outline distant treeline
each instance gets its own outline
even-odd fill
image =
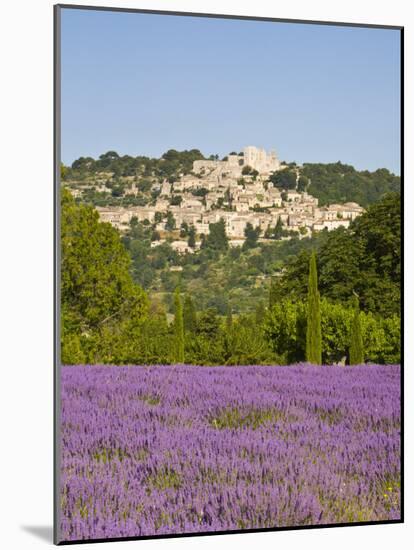
[[[89,157],[81,157],[73,162],[71,167],[65,167],[63,174],[65,179],[81,179],[99,172],[112,172],[115,178],[118,177],[139,176],[148,177],[153,176],[162,180],[166,178],[172,182],[176,180],[180,174],[188,174],[192,169],[194,160],[201,160],[205,158],[203,154],[197,149],[178,151],[171,149],[166,152],[159,158],[152,158],[145,156],[139,156],[135,157],[128,155],[120,156],[116,151],[109,151],[101,155],[96,159]]]
[[[344,164],[340,162],[324,164],[320,163],[305,163],[301,168],[294,162],[285,165],[284,170],[276,172],[270,176],[270,181],[274,183],[281,191],[296,188],[300,191],[306,191],[319,199],[319,204],[323,205],[340,202],[355,202],[365,207],[377,201],[387,192],[400,192],[400,177],[393,174],[384,168],[371,172],[366,170],[358,171],[352,166]],[[62,173],[64,180],[69,181],[73,179],[78,181],[90,177],[99,172],[112,172],[113,175],[109,183],[112,191],[117,189],[117,185],[122,178],[134,176],[141,182],[143,192],[148,184],[147,178],[154,178],[160,182],[166,179],[173,184],[182,176],[191,173],[194,161],[207,158],[197,149],[178,151],[171,149],[164,153],[159,159],[142,156],[135,157],[128,155],[120,156],[116,151],[109,151],[103,154],[97,159],[90,157],[81,157],[73,162],[70,167],[63,167]],[[209,159],[219,159],[218,155],[211,155]]]
[[[309,251],[294,257],[267,289],[262,288],[262,300],[258,300],[255,312],[238,314],[229,306],[221,316],[216,308],[199,309],[197,294],[176,290],[171,308],[173,319],[168,317],[165,305],[160,297],[150,297],[134,280],[131,274],[131,258],[117,231],[109,224],[100,222],[97,212],[90,206],[77,204],[67,191],[62,192],[62,251],[62,363],[158,364],[182,361],[192,364],[262,364],[298,362],[307,358],[307,328],[309,321]],[[356,310],[363,347],[363,360],[382,363],[400,362],[400,196],[392,193],[370,208],[347,229],[340,229],[326,234],[316,251],[315,268],[319,271],[318,292],[318,307],[321,329],[320,356],[323,363],[349,362],[355,330]],[[220,249],[207,247],[199,254],[210,253],[218,260],[229,253],[225,245]],[[139,270],[139,254],[133,261],[133,270]]]
[[[319,206],[336,203],[355,202],[365,207],[377,201],[389,192],[400,192],[400,177],[393,174],[384,168],[371,172],[366,170],[358,171],[352,166],[344,164],[340,162],[324,164],[320,163],[304,163],[301,168],[293,162],[288,164],[285,169],[274,173],[270,176],[270,180],[276,186],[282,190],[296,189],[301,192],[306,191],[319,199]]]
[[[362,171],[358,171],[352,166],[338,162],[332,164],[310,163],[305,163],[301,172],[310,182],[308,192],[319,199],[319,204],[324,205],[333,203],[354,202],[366,207],[382,198],[386,193],[393,192],[400,192],[400,177],[395,175],[384,168],[376,170],[372,172],[366,170]]]

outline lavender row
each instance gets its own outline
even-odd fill
[[[62,368],[61,481],[61,539],[65,540],[133,536],[398,519],[400,515],[400,366],[315,367],[308,365],[281,367],[200,367],[177,365],[173,366],[74,366]]]

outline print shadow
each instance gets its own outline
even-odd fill
[[[25,526],[21,526],[21,529],[31,534],[40,539],[49,543],[53,543],[53,526],[29,526],[23,525]]]

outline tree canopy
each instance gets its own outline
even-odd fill
[[[67,363],[94,362],[125,364],[169,363],[175,361],[203,364],[288,363],[310,359],[307,349],[307,328],[318,315],[311,312],[315,301],[309,300],[311,250],[316,252],[314,271],[318,276],[316,289],[319,294],[321,343],[316,362],[344,362],[398,362],[400,354],[401,206],[398,177],[385,170],[359,172],[344,164],[306,164],[302,167],[292,163],[269,177],[287,200],[288,190],[296,188],[318,196],[321,205],[333,202],[355,201],[367,207],[366,212],[354,220],[348,228],[298,235],[284,229],[281,218],[264,233],[268,241],[259,240],[260,230],[247,223],[244,246],[230,247],[224,220],[209,224],[209,235],[200,235],[201,249],[197,247],[197,235],[193,224],[183,224],[178,228],[172,212],[156,212],[154,221],[132,218],[128,228],[121,234],[109,224],[100,222],[97,212],[86,204],[145,205],[157,197],[166,181],[172,182],[170,201],[179,205],[182,196],[174,190],[174,183],[191,170],[193,161],[204,157],[199,150],[179,151],[171,149],[159,159],[121,155],[111,150],[97,158],[80,157],[70,167],[61,167],[62,179],[86,182],[83,196],[74,200],[66,190],[62,191],[62,287],[62,360]],[[190,254],[180,254],[170,245],[178,232],[192,250]],[[220,207],[232,209],[232,193],[227,189]],[[245,186],[256,172],[247,167]],[[103,192],[91,189],[90,182],[107,189]],[[193,190],[194,195],[205,196],[208,189]],[[133,186],[135,195],[123,194]],[[155,224],[166,222],[167,236],[163,227]]]
[[[222,251],[228,249],[228,237],[227,239],[225,224],[224,219],[220,219],[218,222],[209,224],[209,233],[206,239],[206,247],[215,250]]]
[[[338,162],[329,164],[313,163],[304,163],[301,173],[310,183],[307,189],[308,192],[319,199],[319,205],[323,205],[340,202],[355,202],[365,207],[379,200],[386,194],[392,192],[400,192],[400,178],[390,172],[385,168],[370,172],[366,170],[362,171],[358,171],[352,166]]]
[[[295,190],[297,183],[297,175],[295,171],[290,169],[286,169],[274,172],[268,179],[277,187],[282,190]]]
[[[76,204],[69,192],[62,190],[61,217],[61,288],[62,332],[65,336],[78,338],[78,346],[83,339],[86,349],[93,338],[99,338],[105,332],[109,331],[114,324],[119,325],[126,321],[138,326],[147,315],[148,301],[146,294],[132,279],[130,272],[131,258],[120,241],[118,232],[109,224],[100,222],[97,212],[92,207]]]
[[[401,253],[401,215],[400,194],[392,193],[387,195],[379,202],[369,207],[365,213],[354,220],[349,229],[341,228],[326,234],[318,250],[319,288],[321,295],[336,301],[349,302],[355,293],[359,296],[361,309],[386,316],[400,313]],[[308,250],[303,250],[288,263],[282,276],[278,281],[278,296],[287,296],[294,300],[304,299],[306,295],[307,268],[310,254]]]

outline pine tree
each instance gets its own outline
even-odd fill
[[[313,364],[321,364],[322,360],[321,355],[321,328],[320,305],[320,299],[318,287],[316,256],[314,251],[310,256],[309,271],[308,296],[307,331],[306,332],[306,357],[307,361]]]
[[[190,295],[187,295],[184,301],[183,313],[184,333],[191,332],[196,332],[197,324],[197,317],[195,307],[192,299]]]
[[[183,315],[183,311],[180,294],[180,289],[177,287],[174,294],[175,315],[174,320],[174,361],[178,363],[184,363],[184,330]]]
[[[350,342],[349,355],[349,361],[350,365],[355,365],[359,364],[364,363],[364,352],[362,335],[360,319],[359,306],[359,300],[355,295],[353,302],[354,309],[354,313],[351,326]]]

